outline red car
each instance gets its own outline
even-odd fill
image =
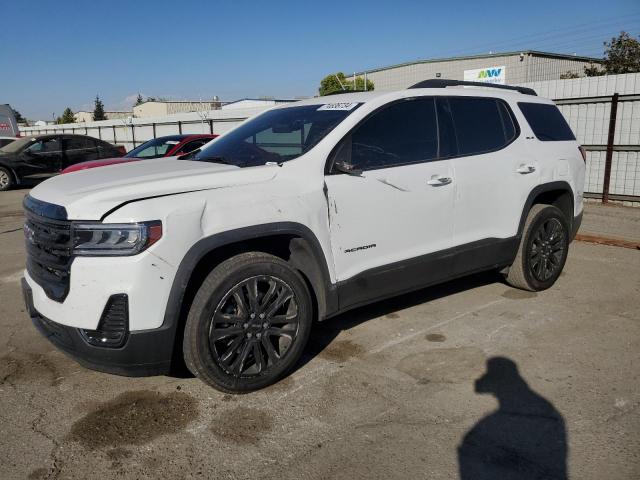
[[[213,134],[185,134],[183,135],[174,135],[159,137],[148,141],[135,148],[120,158],[110,158],[83,162],[72,165],[64,169],[61,173],[68,173],[76,171],[98,167],[148,159],[181,155],[194,151],[218,136]]]

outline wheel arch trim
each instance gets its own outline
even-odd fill
[[[574,219],[574,209],[575,199],[573,190],[570,184],[565,181],[554,181],[538,185],[532,189],[528,196],[523,208],[518,228],[517,234],[520,238],[522,236],[524,227],[528,213],[534,204],[536,198],[545,193],[555,191],[562,191],[569,194],[571,201],[571,217],[566,219],[569,223],[570,231],[573,227]]]
[[[173,325],[177,326],[179,322],[185,295],[189,282],[194,271],[202,259],[208,254],[219,248],[233,245],[244,241],[279,235],[289,235],[303,240],[305,244],[302,249],[309,252],[319,273],[320,278],[315,280],[310,278],[316,297],[319,303],[324,299],[324,306],[320,307],[323,315],[337,308],[337,295],[331,294],[335,290],[331,283],[328,266],[320,242],[314,233],[307,226],[294,222],[277,222],[246,227],[218,233],[201,239],[188,250],[178,267],[168,298],[163,321],[163,326]],[[308,277],[304,263],[299,261],[291,265],[301,270]],[[307,269],[313,269],[313,265],[306,265]]]

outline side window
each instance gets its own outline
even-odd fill
[[[350,162],[354,167],[365,170],[391,167],[399,165],[432,160],[438,158],[438,131],[435,107],[435,100],[431,97],[405,100],[393,104],[374,114],[355,130],[351,135],[351,142],[347,141],[342,153],[347,155],[350,147]]]
[[[64,146],[67,151],[73,150],[77,151],[78,150],[83,150],[90,149],[94,148],[94,144],[90,139],[86,139],[82,137],[69,137],[63,138]]]
[[[479,154],[496,150],[506,145],[515,135],[515,127],[506,107],[502,106],[500,101],[490,98],[462,97],[449,97],[450,108],[457,139],[458,155],[468,155]],[[505,110],[508,118],[504,118],[501,108]],[[510,125],[506,130],[505,124]]]
[[[568,124],[559,110],[555,105],[534,103],[517,103],[537,138],[542,141],[568,141],[576,139]]]
[[[191,152],[199,148],[210,141],[212,139],[199,139],[188,143],[181,148],[181,152],[184,154]]]
[[[61,151],[61,147],[59,138],[55,137],[41,140],[36,142],[29,146],[27,150],[33,153],[53,153]]]

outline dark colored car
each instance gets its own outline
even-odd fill
[[[17,184],[23,184],[25,180],[46,178],[59,173],[70,165],[90,160],[95,160],[120,156],[124,153],[120,148],[98,139],[82,135],[60,134],[53,134],[49,135],[33,136],[20,138],[0,149],[0,191],[7,190]]]
[[[130,162],[140,160],[183,155],[191,152],[201,147],[219,135],[211,134],[182,134],[180,135],[175,135],[159,137],[148,141],[135,148],[122,157],[105,159],[85,162],[73,165],[62,171],[62,173],[70,173],[76,171],[92,168]]]

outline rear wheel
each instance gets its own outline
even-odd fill
[[[553,285],[561,273],[567,258],[569,239],[569,226],[564,214],[556,206],[537,204],[532,207],[527,217],[517,255],[508,272],[506,279],[509,284],[517,288],[533,291],[545,290]]]
[[[0,191],[4,191],[8,190],[12,187],[14,182],[12,172],[7,169],[3,167],[0,167]]]
[[[312,320],[312,304],[309,292],[303,278],[285,262],[277,257],[262,253],[252,252],[238,255],[223,262],[208,275],[194,298],[186,323],[183,347],[186,365],[192,373],[206,383],[221,391],[238,393],[256,390],[274,383],[288,373],[300,358],[308,339]]]

